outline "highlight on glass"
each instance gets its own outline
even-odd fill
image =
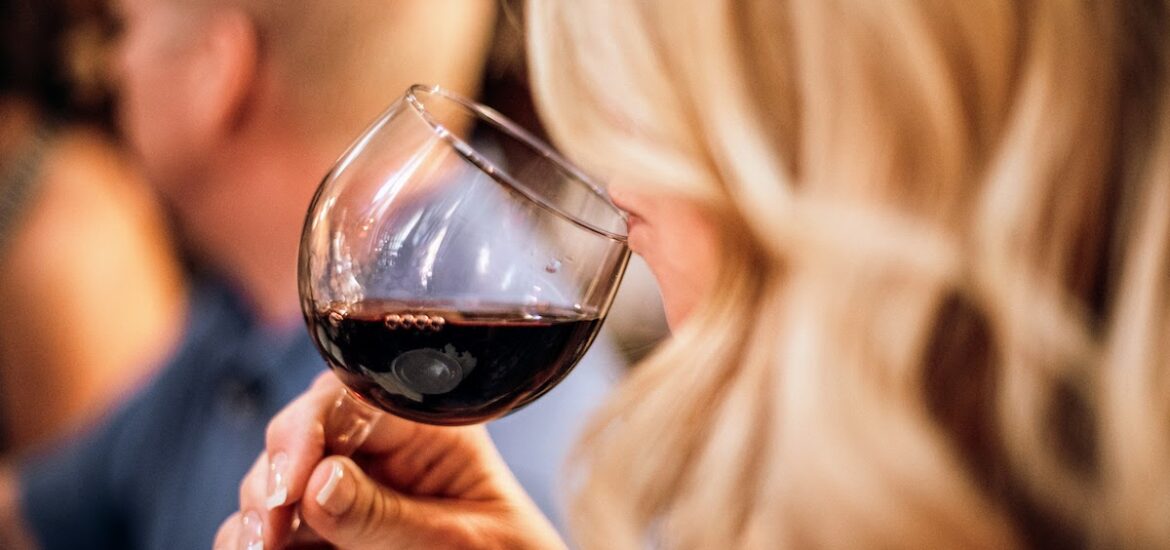
[[[441,425],[473,424],[496,418],[529,404],[559,383],[585,354],[604,321],[627,264],[626,220],[601,187],[549,147],[495,111],[437,87],[415,85],[374,122],[341,157],[319,188],[307,214],[299,256],[299,292],[308,330],[328,364],[360,401],[407,419]]]

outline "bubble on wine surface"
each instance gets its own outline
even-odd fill
[[[420,315],[408,314],[403,315],[397,314],[388,314],[383,318],[383,322],[387,329],[391,330],[406,329],[414,329],[423,330],[438,331],[447,323],[443,317],[436,315],[418,314]]]

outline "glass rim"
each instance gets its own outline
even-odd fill
[[[624,243],[628,241],[628,235],[607,230],[567,212],[529,189],[515,177],[479,152],[467,142],[450,131],[427,110],[417,95],[422,92],[454,102],[478,119],[484,121],[533,150],[533,152],[550,161],[574,180],[582,184],[612,209],[623,222],[628,222],[627,214],[617,206],[600,185],[544,142],[492,108],[469,99],[436,85],[413,84],[409,87],[404,95],[405,103],[423,119],[437,136],[449,142],[461,156],[499,182],[503,183],[537,205],[582,228],[612,240]]]

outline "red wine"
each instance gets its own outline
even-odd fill
[[[567,309],[549,309],[523,312],[499,308],[474,313],[421,308],[394,302],[368,301],[350,305],[317,309],[309,320],[311,335],[336,374],[362,398],[396,415],[416,421],[446,425],[473,424],[502,416],[534,400],[557,384],[572,369],[593,341],[601,321],[598,316]]]

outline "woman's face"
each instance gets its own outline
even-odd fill
[[[668,325],[674,328],[687,318],[700,299],[713,290],[717,257],[717,235],[714,224],[709,215],[692,202],[662,194],[648,193],[645,188],[617,181],[609,190],[614,202],[629,214],[629,245],[633,252],[643,257],[660,285]]]

